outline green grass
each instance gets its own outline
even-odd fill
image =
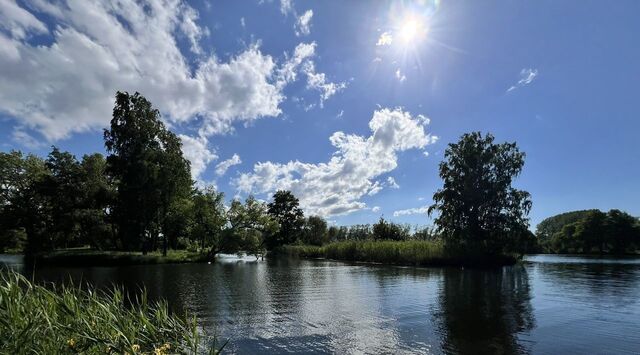
[[[307,258],[323,258],[337,260],[380,263],[387,264],[425,266],[442,266],[505,265],[514,264],[517,260],[516,256],[502,255],[489,257],[484,255],[458,254],[448,253],[441,242],[433,241],[347,241],[330,243],[323,246],[295,245],[283,247],[279,252],[292,256]]]
[[[33,256],[31,260],[37,264],[56,265],[79,266],[103,266],[126,265],[151,264],[205,262],[207,259],[205,254],[196,252],[191,252],[184,250],[169,250],[166,257],[159,252],[154,252],[144,255],[140,252],[106,251],[101,251],[89,249],[82,249],[71,249],[54,251]]]
[[[0,349],[2,354],[143,354],[187,354],[204,353],[215,354],[219,352],[214,346],[208,349],[205,344],[206,340],[198,331],[195,319],[178,316],[170,313],[165,302],[149,303],[143,292],[135,302],[130,302],[119,288],[109,292],[103,292],[92,290],[86,291],[73,287],[45,287],[34,284],[22,276],[14,272],[2,272],[0,279]]]

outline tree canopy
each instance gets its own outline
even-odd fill
[[[494,143],[494,136],[490,134],[482,135],[479,131],[462,135],[459,142],[449,144],[445,152],[444,159],[439,166],[439,174],[443,181],[443,187],[433,195],[434,204],[429,208],[429,215],[438,212],[434,222],[449,248],[453,249],[494,254],[512,250],[518,246],[521,238],[526,235],[529,223],[527,216],[531,208],[530,193],[512,187],[513,179],[520,174],[524,165],[525,154],[518,149],[516,143]]]

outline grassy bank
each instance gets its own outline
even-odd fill
[[[179,263],[206,262],[207,259],[205,254],[180,250],[169,250],[166,257],[158,252],[149,253],[145,256],[140,252],[106,251],[101,251],[89,249],[68,249],[39,254],[27,258],[29,262],[34,262],[39,265],[89,266],[104,266],[127,265],[152,264]]]
[[[128,302],[121,291],[117,290],[105,293],[97,291],[85,291],[72,287],[46,288],[32,283],[20,275],[12,272],[3,272],[0,277],[0,354],[71,354],[75,353],[90,354],[186,354],[205,353],[216,354],[215,346],[208,351],[204,339],[198,332],[195,319],[183,318],[169,313],[167,305],[163,302],[150,304],[144,295],[139,296],[138,302]]]
[[[483,255],[461,254],[448,253],[440,242],[426,241],[349,241],[329,243],[323,246],[296,245],[283,247],[277,252],[293,256],[307,258],[323,258],[337,260],[367,262],[400,265],[427,266],[480,266],[511,265],[517,262],[516,256],[505,255],[488,257]]]

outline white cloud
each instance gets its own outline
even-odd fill
[[[216,167],[216,173],[219,177],[225,174],[229,168],[235,165],[241,164],[242,162],[239,156],[240,155],[234,154],[232,157],[217,164]]]
[[[293,0],[280,0],[280,10],[282,14],[287,15],[292,12],[294,11],[293,6]]]
[[[379,206],[375,206],[370,210],[375,213],[376,213],[380,211],[381,209],[381,207]]]
[[[420,115],[415,117],[399,108],[391,110],[386,108],[375,111],[369,123],[371,134],[365,137],[338,131],[331,135],[330,141],[336,149],[329,161],[315,164],[297,161],[290,161],[286,163],[262,162],[255,164],[252,172],[242,174],[232,182],[240,192],[247,193],[270,193],[280,189],[291,190],[300,200],[301,205],[308,214],[316,214],[324,216],[332,216],[345,214],[365,208],[366,204],[359,200],[364,196],[379,191],[383,186],[376,178],[397,168],[397,154],[410,149],[421,149],[435,141],[434,137],[425,132],[426,118]]]
[[[43,142],[35,138],[26,132],[21,128],[15,128],[12,134],[12,139],[20,144],[25,147],[32,149],[36,149],[41,148],[46,144]]]
[[[241,17],[240,20],[241,27],[244,28],[246,27],[246,21],[244,17]]]
[[[386,46],[392,44],[393,38],[391,33],[389,32],[383,32],[378,39],[376,46]]]
[[[116,90],[139,91],[158,107],[169,123],[180,123],[199,119],[204,125],[198,134],[205,136],[230,132],[237,123],[249,124],[260,118],[281,115],[280,103],[285,99],[283,92],[285,82],[278,81],[280,67],[270,55],[263,54],[258,45],[254,45],[224,61],[202,49],[199,41],[209,33],[207,28],[197,24],[198,12],[181,0],[104,0],[69,0],[65,3],[30,0],[27,7],[21,7],[13,1],[0,0],[0,111],[15,120],[19,126],[40,132],[48,142],[66,138],[72,133],[99,129],[109,125]],[[30,33],[49,33],[52,43],[47,45],[29,43]],[[186,40],[195,56],[190,61],[177,43],[182,39]],[[54,19],[56,25],[50,29],[39,19],[42,15]],[[291,8],[291,2],[282,1],[284,8]],[[324,97],[331,95],[330,87],[323,92]]]
[[[393,216],[396,217],[408,215],[423,214],[427,214],[428,212],[428,206],[422,206],[422,207],[399,210],[393,212]]]
[[[303,13],[301,16],[297,17],[296,24],[295,22],[294,28],[296,36],[309,35],[310,33],[311,22],[313,15],[313,11],[310,9]]]
[[[347,86],[346,82],[340,82],[336,83],[328,81],[325,73],[320,73],[316,71],[315,64],[312,59],[315,55],[316,42],[310,43],[301,43],[296,46],[293,56],[286,61],[281,67],[278,72],[278,82],[280,87],[296,80],[298,72],[302,72],[306,76],[308,89],[317,90],[320,94],[320,99],[319,106],[323,107],[324,102],[337,93],[345,89]],[[316,105],[312,104],[306,106],[311,109]]]
[[[529,84],[534,81],[538,74],[538,69],[525,68],[521,70],[520,74],[520,78],[516,84],[510,87],[507,91],[508,92],[512,91],[520,87],[522,87]]]
[[[387,186],[394,189],[399,189],[400,187],[396,182],[394,178],[392,177],[388,177],[387,180]]]
[[[401,82],[402,82],[406,80],[406,76],[402,73],[401,73],[400,69],[397,69],[395,73],[395,77]]]
[[[344,113],[344,110],[342,110],[336,115],[336,119],[337,117],[338,119],[343,117]]]
[[[215,153],[215,151],[208,148],[208,141],[206,137],[191,137],[183,134],[179,135],[183,145],[182,148],[185,158],[189,160],[191,164],[191,174],[193,179],[199,179],[210,162],[217,159],[218,157]]]

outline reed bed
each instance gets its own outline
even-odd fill
[[[129,300],[122,290],[115,288],[110,291],[83,290],[73,286],[46,286],[37,285],[13,271],[2,271],[0,278],[0,354],[188,354],[218,354],[221,348],[216,349],[216,345],[207,344],[208,340],[199,332],[195,318],[182,317],[170,313],[165,301],[149,303],[144,291],[134,300]]]
[[[401,241],[350,241],[334,242],[321,246],[299,245],[284,246],[280,252],[294,257],[313,258],[323,258],[337,260],[380,263],[387,264],[425,266],[439,266],[508,265],[517,262],[517,257],[509,255],[498,255],[494,256],[454,253],[448,252],[441,241],[423,241],[419,240]]]

